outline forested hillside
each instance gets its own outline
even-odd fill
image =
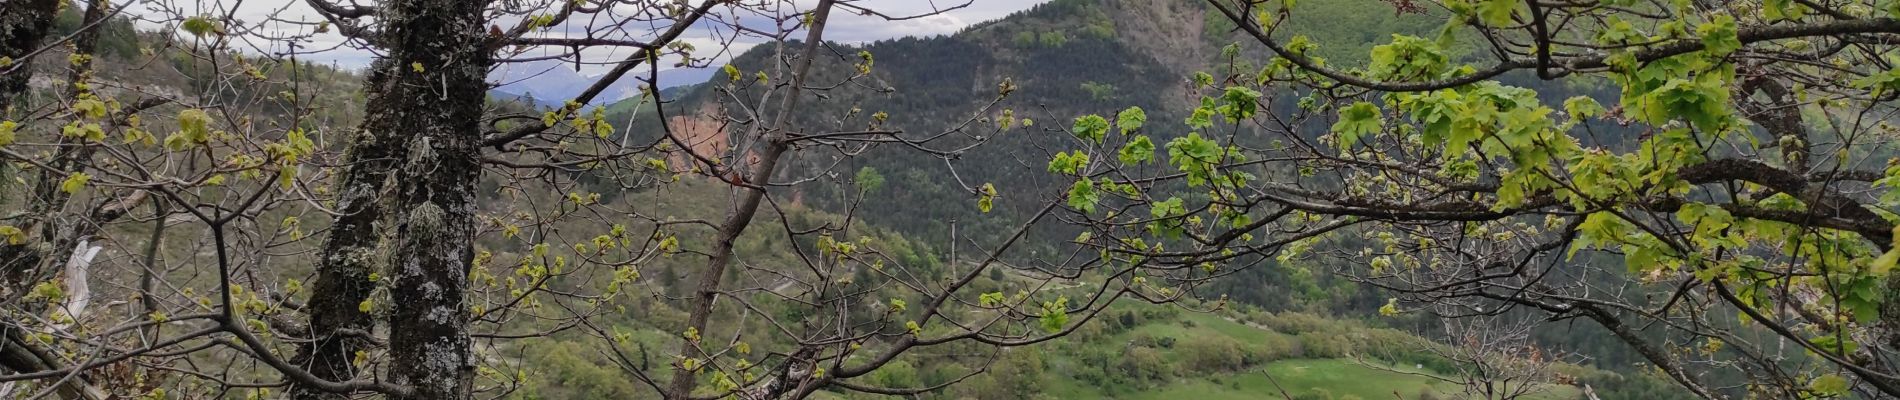
[[[851,101],[811,105],[805,123],[821,124],[852,113],[887,113],[889,120],[880,127],[928,136],[957,129],[961,117],[990,103],[1004,79],[1019,93],[983,115],[981,123],[1001,125],[1006,117],[1019,120],[991,135],[953,135],[931,142],[935,148],[953,149],[990,142],[1008,150],[935,154],[928,158],[900,149],[879,149],[852,156],[843,165],[821,154],[781,173],[789,180],[806,171],[867,171],[881,177],[881,189],[864,195],[878,201],[862,201],[851,185],[842,192],[798,191],[786,195],[828,210],[852,209],[877,218],[879,224],[927,243],[941,243],[955,227],[966,232],[996,232],[1009,230],[1008,212],[986,212],[974,206],[986,182],[1000,192],[994,208],[1022,213],[1042,204],[1028,193],[1054,184],[1038,165],[1024,165],[1025,161],[1049,159],[1065,139],[1073,115],[1112,114],[1128,107],[1142,108],[1151,124],[1167,127],[1150,130],[1156,143],[1186,135],[1191,130],[1172,128],[1195,103],[1194,73],[1231,73],[1242,79],[1257,72],[1261,49],[1238,50],[1244,35],[1214,9],[1193,2],[1055,1],[945,37],[905,38],[854,46],[832,43],[834,55],[818,60],[833,63],[831,79],[842,79],[858,65],[872,64],[872,81],[841,90]],[[1388,296],[1326,272],[1338,267],[1329,260],[1310,262],[1269,260],[1211,281],[1199,293],[1206,298],[1229,298],[1250,308],[1271,312],[1307,312],[1353,320],[1375,317]],[[1335,1],[1307,7],[1287,27],[1322,41],[1320,54],[1348,65],[1363,64],[1372,47],[1390,39],[1390,34],[1434,34],[1443,16],[1363,11],[1390,9],[1385,1]],[[1592,326],[1539,329],[1538,344],[1590,354],[1587,365],[1641,375],[1643,360]],[[751,72],[770,67],[771,49],[757,48],[733,61],[736,72],[677,95],[670,108],[699,112],[697,126],[713,126],[720,96],[749,97],[754,93],[721,94],[720,84],[752,80]],[[1041,225],[1011,257],[1026,268],[1054,254],[1081,231],[1073,226]],[[1615,101],[1612,89],[1600,84],[1551,85],[1524,75],[1509,80],[1545,90],[1539,95],[1557,103],[1575,94]],[[627,130],[635,135],[663,133],[654,118],[630,115],[642,100],[633,99],[609,114],[608,121],[636,120]],[[1372,322],[1430,335],[1439,330],[1432,318],[1370,318]],[[1606,141],[1631,132],[1602,123]],[[819,178],[848,182],[864,175],[835,174]],[[1361,26],[1393,27],[1375,35]],[[1349,241],[1336,246],[1353,249],[1365,244]],[[1269,95],[1295,99],[1292,92]]]
[[[1900,171],[1893,142],[1900,8],[1885,1],[1053,0],[1034,3],[684,0],[74,1],[0,1],[0,397],[11,398],[762,399],[1488,399],[1891,398],[1900,395],[1900,249]]]

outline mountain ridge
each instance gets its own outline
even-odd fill
[[[558,60],[541,60],[530,62],[503,64],[490,73],[489,80],[497,85],[491,92],[502,98],[532,98],[537,106],[559,106],[569,99],[575,98],[602,78],[604,74],[584,75],[571,63]],[[681,67],[658,71],[659,88],[663,90],[704,83],[718,72],[715,68]],[[590,105],[608,105],[639,96],[644,83],[640,76],[630,74],[609,85],[608,89],[591,101]]]

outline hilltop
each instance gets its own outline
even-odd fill
[[[1004,81],[1015,87],[1012,94],[980,118],[986,124],[999,124],[1005,113],[1033,126],[1026,135],[991,128],[947,136],[933,142],[933,147],[947,149],[987,142],[1004,151],[972,151],[936,157],[897,149],[878,149],[833,167],[827,157],[806,157],[783,173],[787,178],[830,168],[844,175],[867,166],[891,177],[891,199],[862,205],[867,213],[905,218],[891,223],[899,230],[931,239],[947,238],[953,220],[977,230],[1004,229],[1009,224],[977,211],[975,186],[992,182],[1001,194],[996,209],[1026,213],[1038,203],[1034,189],[1047,185],[1022,167],[1046,162],[1074,117],[1089,114],[1111,115],[1129,106],[1145,109],[1157,143],[1190,133],[1180,122],[1203,95],[1190,79],[1197,72],[1251,76],[1264,56],[1254,51],[1229,51],[1244,40],[1224,18],[1195,1],[1056,0],[945,36],[899,38],[858,45],[831,43],[835,56],[820,58],[818,81],[840,81],[860,60],[852,54],[862,52],[872,58],[870,81],[828,91],[831,100],[807,105],[803,123],[826,125],[853,111],[888,114],[888,122],[880,126],[920,138],[948,131],[995,100]],[[1362,62],[1369,47],[1390,38],[1346,26],[1389,26],[1394,33],[1430,34],[1443,21],[1441,17],[1366,10],[1391,10],[1382,0],[1345,0],[1307,7],[1287,25],[1322,39],[1319,53],[1347,62]],[[733,81],[755,93],[757,86],[745,86],[754,72],[771,67],[772,46],[758,46],[732,60],[740,76],[719,75],[667,98],[674,122],[695,126],[717,126],[723,95],[719,86]],[[636,121],[624,130],[648,140],[657,138],[658,119],[636,116],[651,112],[650,102],[636,96],[610,106],[609,121]],[[824,207],[840,207],[844,193],[798,193]],[[727,142],[724,131],[696,129],[692,142]],[[1053,252],[1051,246],[1031,245],[1022,254]],[[1044,231],[1038,237],[1074,237],[1074,232]],[[946,181],[949,168],[956,168],[961,181]]]

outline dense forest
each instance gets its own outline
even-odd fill
[[[550,0],[206,1],[0,0],[0,398],[362,398],[967,399],[1496,399],[1891,398],[1900,396],[1899,156],[1893,150],[1900,2],[1849,0],[1106,0],[879,2],[847,0]]]

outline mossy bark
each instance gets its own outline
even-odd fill
[[[483,13],[488,1],[440,0],[401,0],[382,3],[377,16],[384,24],[378,43],[386,46],[384,55],[374,63],[367,87],[367,115],[350,150],[350,169],[341,176],[337,208],[342,211],[327,239],[309,307],[315,341],[300,350],[299,362],[325,380],[347,380],[357,374],[351,360],[368,343],[353,335],[372,331],[375,317],[358,308],[376,286],[367,277],[385,261],[392,291],[388,325],[389,381],[414,390],[395,399],[464,399],[470,396],[473,366],[468,328],[469,314],[463,302],[467,272],[472,260],[474,186],[479,173],[480,125],[487,90],[486,73],[490,63]],[[297,398],[314,399],[336,396],[308,388],[295,389]]]
[[[312,340],[301,345],[293,361],[321,379],[333,381],[349,380],[356,374],[355,355],[370,343],[363,337],[373,331],[374,316],[358,307],[369,297],[376,285],[368,277],[384,259],[379,259],[377,250],[384,240],[378,229],[387,214],[382,196],[386,184],[407,154],[404,142],[409,138],[397,113],[372,112],[367,117],[351,142],[346,158],[347,170],[338,178],[337,187],[341,188],[334,207],[341,213],[333,221],[316,267],[317,275],[307,307]],[[393,60],[379,60],[373,67],[366,86],[367,97],[389,106],[393,97],[411,94],[387,92],[401,87],[402,68]],[[348,396],[299,386],[292,389],[293,397],[299,399],[342,399]],[[388,110],[379,106],[369,110]]]
[[[24,95],[28,88],[28,83],[34,71],[27,55],[39,49],[43,38],[51,27],[60,2],[56,0],[0,0],[0,59],[7,60],[10,66],[0,67],[0,120],[8,119],[15,99]],[[30,241],[23,244],[0,244],[0,271],[7,279],[5,290],[15,296],[21,289],[21,281],[45,259],[48,250],[44,242]],[[40,215],[38,204],[34,204],[34,212],[27,215]]]
[[[0,67],[0,72],[12,71],[8,73],[0,73],[0,116],[7,115],[13,99],[25,92],[33,70],[27,55],[38,49],[42,44],[42,40],[51,27],[59,6],[60,0],[0,0],[0,57],[11,61],[12,66]]]
[[[414,393],[397,399],[468,399],[474,368],[467,326],[471,316],[463,299],[473,255],[475,188],[480,169],[481,122],[488,85],[485,78],[491,62],[483,16],[488,1],[452,0],[405,0],[385,3],[381,17],[390,22],[385,43],[393,47],[383,63],[383,73],[400,75],[385,79],[377,97],[370,99],[369,108],[382,123],[374,126],[407,138],[406,164],[395,174],[389,268],[392,306],[388,321],[392,382],[412,387]]]

